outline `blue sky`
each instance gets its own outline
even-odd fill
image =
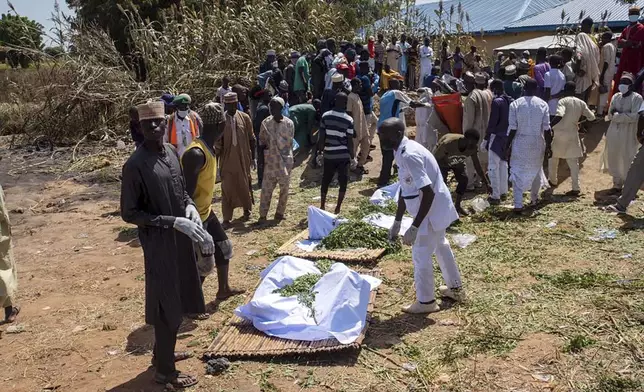
[[[20,15],[28,17],[35,20],[40,23],[45,27],[45,33],[49,33],[50,29],[53,27],[53,23],[49,20],[54,9],[54,0],[10,0],[16,10]],[[66,14],[70,14],[71,12],[67,6],[65,0],[59,0],[60,9]],[[9,10],[6,0],[0,0],[0,13],[7,13]]]

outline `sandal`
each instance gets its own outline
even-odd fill
[[[626,210],[622,210],[620,206],[616,205],[611,205],[604,207],[602,210],[606,212],[622,214],[626,214]]]
[[[195,356],[194,355],[193,353],[189,351],[186,351],[182,352],[175,352],[174,355],[174,361],[177,362],[183,361],[191,358]],[[152,356],[151,363],[153,367],[156,367],[156,357]]]
[[[159,384],[170,384],[173,388],[178,389],[182,389],[194,386],[198,383],[197,377],[184,374],[180,372],[176,372],[176,373],[170,376],[165,376],[157,373],[155,376],[155,382]]]
[[[20,307],[18,306],[12,306],[12,310],[7,315],[6,308],[5,311],[5,319],[3,323],[5,324],[9,324],[15,322],[19,313],[20,313]]]
[[[211,315],[208,313],[202,313],[198,314],[191,314],[187,316],[189,318],[195,320],[202,321],[207,320],[209,319]]]

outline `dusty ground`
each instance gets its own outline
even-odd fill
[[[203,362],[196,358],[179,364],[179,369],[200,375],[200,384],[192,390],[217,391],[585,391],[641,391],[644,387],[644,316],[642,219],[604,214],[594,204],[605,202],[601,191],[610,187],[610,177],[598,173],[604,125],[597,125],[587,139],[589,153],[582,170],[583,197],[574,201],[561,196],[571,188],[568,178],[530,217],[515,218],[502,208],[465,219],[451,231],[479,236],[470,247],[455,250],[471,301],[426,318],[401,315],[399,306],[413,299],[413,283],[409,249],[378,262],[385,278],[366,342],[367,349],[331,357],[236,363],[226,375],[207,378]],[[143,254],[130,228],[120,220],[118,173],[126,152],[114,150],[103,155],[90,148],[76,152],[81,159],[70,168],[71,150],[56,153],[1,149],[0,176],[11,212],[20,283],[18,300],[23,309],[18,322],[27,330],[19,334],[2,334],[0,349],[2,391],[156,391],[149,366],[153,331],[143,324]],[[236,251],[232,266],[232,282],[246,289],[252,289],[262,267],[268,265],[276,248],[305,226],[306,206],[316,202],[318,173],[302,165],[294,172],[288,219],[277,226],[260,230],[251,223],[237,222],[230,232]],[[200,355],[243,297],[237,297],[220,305],[208,321],[186,322],[178,348],[188,348]],[[355,208],[375,187],[367,177],[351,184],[345,211]],[[596,242],[588,239],[598,227],[618,229],[615,240]],[[211,276],[205,284],[206,299],[214,299],[217,278]],[[632,214],[641,216],[641,200],[631,207]],[[372,162],[370,178],[377,175],[376,164]]]

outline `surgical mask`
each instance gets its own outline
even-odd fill
[[[618,87],[620,93],[624,94],[628,92],[629,90],[629,85],[625,84],[620,84]]]
[[[640,15],[629,15],[629,21],[632,23],[634,23],[638,21],[640,17]]]
[[[179,110],[178,112],[177,110],[177,115],[181,118],[186,118],[188,114],[189,111],[187,110]]]

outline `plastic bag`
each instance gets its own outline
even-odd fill
[[[482,199],[484,198],[476,197],[471,203],[471,205],[475,212],[479,213],[490,207],[490,203],[486,200]]]
[[[477,237],[476,235],[470,234],[454,234],[456,235],[452,235],[452,240],[457,247],[461,248],[465,248],[471,244],[476,241]]]
[[[308,217],[309,239],[312,240],[321,240],[330,234],[330,232],[343,223],[347,223],[347,219],[339,219],[336,215],[312,206],[308,206]]]

